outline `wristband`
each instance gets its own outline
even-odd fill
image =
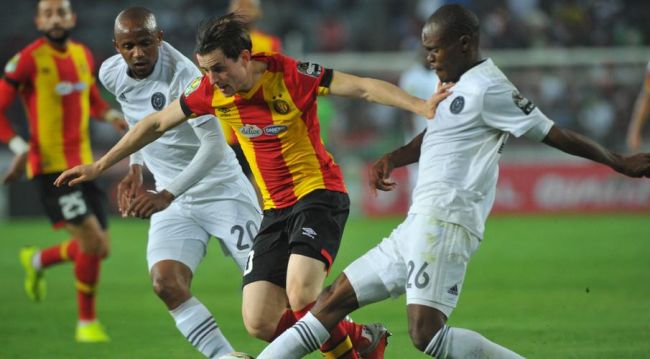
[[[14,136],[9,142],[8,145],[9,149],[16,155],[21,155],[25,153],[29,150],[29,144],[22,139],[22,138],[18,136]]]

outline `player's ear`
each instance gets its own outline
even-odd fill
[[[465,53],[471,50],[471,38],[469,35],[465,34],[459,38],[459,41],[461,45],[462,52]]]
[[[251,52],[248,50],[242,50],[240,57],[242,60],[244,64],[246,64],[251,61]]]
[[[112,39],[112,42],[113,46],[117,53],[118,52],[119,54],[119,50],[118,45],[115,39]]]
[[[162,30],[158,30],[157,35],[158,46],[161,46],[164,36],[163,37],[163,32]]]

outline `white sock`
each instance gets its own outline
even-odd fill
[[[234,351],[232,347],[218,327],[215,320],[209,311],[196,297],[192,297],[170,312],[176,323],[177,328],[196,349],[209,358],[217,358]]]
[[[32,266],[35,269],[33,270],[40,271],[42,268],[41,257],[41,253],[42,252],[38,251],[32,256],[31,260]]]
[[[318,319],[308,312],[305,316],[290,328],[285,331],[271,343],[259,354],[258,359],[289,359],[300,358],[320,348],[323,343],[329,339],[330,335],[326,328],[320,323]]]
[[[499,345],[487,339],[478,333],[470,330],[459,328],[451,328],[445,325],[433,338],[425,350],[425,354],[427,354],[438,359],[453,359],[457,358],[478,359],[508,359],[523,358],[523,357],[506,348]]]

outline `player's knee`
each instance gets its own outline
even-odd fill
[[[162,276],[155,276],[153,280],[153,289],[157,296],[166,303],[168,307],[173,308],[181,304],[189,295],[189,288],[185,285],[178,278]]]
[[[409,323],[409,335],[413,344],[418,350],[423,351],[425,350],[435,335],[442,327],[442,326],[436,323],[421,321],[415,321]]]
[[[93,254],[105,257],[108,255],[109,249],[107,243],[107,238],[105,233],[100,231],[93,230],[89,230],[83,232],[80,243],[82,251],[85,253]]]
[[[314,302],[318,295],[318,291],[308,286],[296,285],[287,285],[286,292],[287,290],[287,296],[290,305],[293,310],[299,310]]]
[[[263,318],[253,318],[244,314],[244,325],[249,335],[258,339],[270,342],[272,339],[276,329],[276,324],[271,323]]]

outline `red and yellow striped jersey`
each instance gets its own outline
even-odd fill
[[[250,35],[252,46],[251,52],[254,54],[261,53],[274,53],[281,52],[281,40],[277,37],[258,30],[251,30]],[[233,130],[228,127],[224,122],[221,122],[222,127],[227,143],[231,145],[233,144],[237,144],[237,138]]]
[[[325,189],[342,192],[346,192],[341,170],[326,150],[320,136],[320,126],[317,116],[317,95],[328,94],[332,71],[312,63],[300,63],[293,59],[280,54],[256,54],[252,60],[267,63],[266,71],[248,92],[225,97],[219,89],[211,85],[208,77],[197,78],[186,90],[180,101],[186,115],[214,114],[234,130],[256,179],[264,200],[264,209],[283,208],[295,204],[300,198],[317,189]]]
[[[45,39],[41,38],[33,42],[12,58],[5,68],[5,74],[0,85],[0,139],[6,141],[15,135],[5,114],[6,109],[19,93],[26,109],[30,134],[30,144],[27,169],[28,176],[60,172],[80,164],[87,164],[93,162],[89,132],[89,116],[99,117],[108,109],[108,105],[101,97],[95,82],[93,57],[85,46],[77,42],[69,41],[66,50],[62,52],[52,47]]]

